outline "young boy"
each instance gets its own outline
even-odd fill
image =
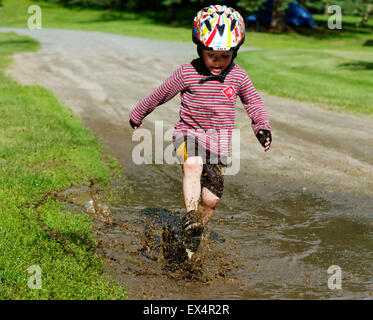
[[[265,151],[268,151],[272,140],[268,116],[263,104],[262,98],[257,93],[245,70],[233,62],[239,48],[243,44],[245,36],[245,24],[240,14],[234,9],[219,5],[213,5],[205,8],[198,12],[194,19],[193,34],[193,40],[197,45],[198,59],[193,60],[190,64],[184,64],[180,67],[159,87],[149,96],[141,101],[133,110],[130,115],[130,124],[135,129],[141,126],[144,118],[158,106],[167,102],[177,94],[181,94],[180,120],[175,126],[173,136],[173,142],[178,159],[182,162],[183,176],[183,190],[186,212],[182,220],[183,238],[189,258],[197,250],[203,230],[213,215],[223,193],[224,181],[222,170],[227,164],[226,160],[230,149],[232,131],[234,127],[236,98],[239,96],[248,115],[252,121],[252,127],[254,132]],[[201,196],[202,202],[198,204]]]

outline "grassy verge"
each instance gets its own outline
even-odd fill
[[[0,27],[10,27],[27,28],[27,22],[30,15],[27,14],[27,8],[31,5],[36,4],[40,6],[42,10],[42,28],[59,28],[77,30],[97,31],[113,33],[139,37],[152,37],[165,40],[186,41],[190,41],[191,38],[190,29],[185,27],[172,27],[161,23],[157,23],[150,17],[139,16],[133,13],[99,10],[74,8],[70,9],[42,1],[20,0],[3,0],[3,10],[0,11]]]
[[[91,218],[85,214],[72,214],[64,209],[63,205],[50,195],[52,191],[64,189],[72,185],[84,185],[93,180],[104,187],[108,185],[117,164],[111,159],[104,161],[101,148],[97,140],[70,111],[62,108],[50,92],[38,86],[21,86],[4,75],[4,70],[10,61],[9,56],[17,51],[36,50],[39,44],[28,38],[0,32],[0,220],[0,299],[126,299],[124,289],[118,287],[104,275],[102,259],[94,253],[96,242],[93,235]],[[30,289],[28,285],[31,275],[26,271],[35,264],[41,268],[42,289]]]
[[[257,88],[270,94],[306,101],[316,102],[337,107],[333,110],[367,114],[373,114],[373,95],[372,91],[373,67],[373,46],[363,46],[367,40],[372,39],[373,20],[365,28],[357,29],[353,26],[360,18],[343,16],[342,24],[343,30],[328,30],[327,25],[328,16],[320,15],[313,15],[319,27],[312,29],[303,29],[296,33],[278,34],[248,32],[245,45],[259,47],[264,50],[249,52],[240,52],[237,62],[247,70]],[[68,9],[41,1],[37,3],[42,7],[44,28],[59,28],[100,31],[140,37],[149,37],[167,40],[191,41],[191,28],[184,25],[172,26],[157,22],[156,16],[149,15],[141,17],[133,13],[98,10],[92,10]],[[27,7],[35,2],[27,0],[4,0],[4,8],[0,13],[0,26],[27,27]]]
[[[237,61],[247,70],[257,88],[273,95],[288,97],[302,101],[309,101],[327,105],[337,111],[349,111],[354,113],[373,114],[373,58],[373,48],[364,45],[368,39],[373,39],[372,33],[373,21],[369,21],[367,26],[357,30],[354,26],[358,21],[359,17],[343,17],[343,30],[330,30],[326,27],[328,16],[315,15],[314,18],[318,25],[315,29],[302,29],[297,33],[282,34],[256,33],[249,33],[247,42],[264,49],[253,52],[241,52]]]
[[[361,51],[353,51],[301,49],[292,49],[280,48],[276,50],[266,49],[255,52],[241,52],[237,61],[241,66],[247,70],[257,88],[273,95],[287,97],[302,101],[309,101],[326,105],[337,111],[349,111],[354,113],[373,114],[373,68],[372,53]]]

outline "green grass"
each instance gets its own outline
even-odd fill
[[[298,32],[278,34],[247,32],[245,46],[255,46],[264,50],[251,52],[240,52],[237,62],[247,70],[257,89],[261,90],[273,95],[282,96],[304,101],[319,102],[336,110],[367,114],[373,114],[372,84],[373,74],[373,46],[363,46],[366,41],[373,38],[372,30],[373,26],[372,20],[363,28],[357,29],[353,26],[359,21],[358,17],[343,16],[342,23],[343,30],[328,30],[327,23],[329,16],[319,15],[313,15],[318,27],[311,29],[298,29]],[[37,2],[43,10],[43,28],[60,28],[99,31],[141,37],[148,37],[166,40],[191,41],[191,28],[185,26],[185,22],[177,26],[167,25],[161,22],[160,16],[155,13],[139,16],[133,13],[96,10],[68,9],[41,1]],[[27,27],[27,7],[35,2],[24,0],[4,0],[4,8],[0,13],[0,26]]]
[[[320,15],[312,15],[316,23],[316,28],[297,28],[297,32],[292,32],[279,34],[275,34],[263,32],[247,32],[246,45],[269,49],[285,48],[298,49],[319,49],[352,50],[373,52],[372,48],[366,47],[363,44],[369,39],[373,39],[373,20],[370,20],[367,26],[358,29],[353,26],[359,21],[359,17],[343,17],[342,30],[330,30],[327,26],[328,16]]]
[[[125,299],[126,295],[123,288],[119,287],[104,274],[104,262],[95,252],[96,241],[93,235],[91,218],[85,214],[73,214],[66,210],[63,205],[52,196],[51,192],[61,190],[73,185],[84,185],[92,181],[104,188],[109,185],[115,170],[109,169],[118,165],[108,156],[104,159],[105,154],[94,135],[82,127],[82,123],[72,112],[62,107],[51,93],[45,89],[37,86],[21,86],[4,75],[4,70],[10,62],[9,56],[15,52],[38,49],[39,45],[32,39],[11,34],[0,33],[0,222],[0,299]],[[31,275],[26,272],[32,265],[39,265],[42,273],[42,289],[30,289],[27,284]]]
[[[277,96],[290,97],[297,100],[319,103],[337,111],[348,111],[366,114],[373,114],[373,64],[371,56],[367,52],[359,51],[346,51],[322,49],[318,50],[310,49],[293,49],[279,48],[275,50],[267,49],[255,52],[240,52],[237,62],[247,70],[256,88]]]
[[[78,30],[97,31],[113,33],[139,37],[147,37],[151,36],[158,39],[169,40],[190,41],[191,35],[189,28],[181,27],[173,27],[160,23],[155,23],[151,17],[140,17],[133,13],[75,8],[71,9],[66,8],[53,4],[41,1],[17,0],[3,0],[4,9],[0,11],[0,26],[5,27],[10,27],[27,28],[27,22],[30,15],[27,14],[27,9],[30,5],[35,4],[39,5],[42,10],[42,28],[60,28]]]
[[[318,27],[314,29],[300,29],[298,33],[281,34],[259,33],[248,33],[246,42],[264,49],[259,51],[240,53],[237,60],[239,64],[247,70],[257,88],[273,95],[292,98],[297,100],[315,102],[337,111],[347,111],[359,114],[373,114],[373,47],[364,46],[366,41],[373,38],[372,30],[373,26],[372,19],[365,28],[357,29],[353,26],[358,22],[359,17],[343,17],[343,30],[330,30],[326,27],[328,17],[321,15],[313,15]]]

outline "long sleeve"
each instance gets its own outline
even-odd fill
[[[146,116],[152,112],[156,107],[167,102],[184,89],[184,85],[182,69],[183,67],[181,66],[172,73],[158,88],[147,97],[139,102],[133,110],[130,115],[130,119],[136,124],[140,124]]]
[[[269,122],[268,114],[264,107],[264,104],[262,99],[254,87],[248,75],[246,75],[241,85],[239,93],[240,98],[246,111],[248,115],[252,121],[252,128],[255,135],[261,129],[266,129],[270,131],[271,130]]]

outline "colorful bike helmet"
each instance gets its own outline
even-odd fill
[[[232,8],[222,5],[211,5],[199,11],[194,19],[193,32],[193,40],[197,45],[214,50],[233,50],[237,51],[239,47],[243,44],[245,37],[245,24],[243,19],[239,12]]]

